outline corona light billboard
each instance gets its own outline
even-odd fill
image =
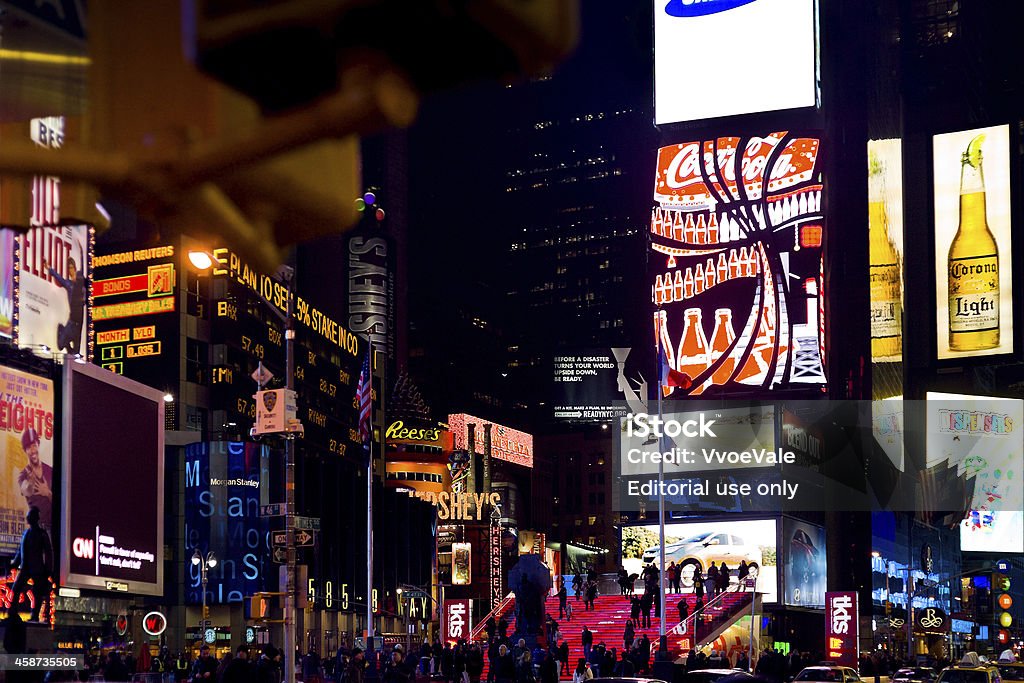
[[[933,140],[936,289],[936,338],[938,359],[945,359],[1013,353],[1013,297],[1011,247],[1011,194],[1009,125],[936,135]]]
[[[752,393],[803,386],[816,388],[826,385],[824,303],[822,181],[817,165],[820,139],[779,130],[760,137],[725,136],[676,144],[659,149],[650,234],[650,278],[655,309],[653,331],[664,356],[662,374],[678,378],[672,369],[689,377],[690,386],[679,386],[677,395]]]

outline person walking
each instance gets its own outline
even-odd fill
[[[572,622],[573,607],[571,602],[566,602],[565,608],[566,622]]]
[[[677,606],[679,617],[679,622],[685,622],[688,616],[688,612],[689,608],[687,600],[685,596],[678,601]]]
[[[529,649],[524,649],[516,663],[516,683],[534,683],[536,679],[533,662],[532,655]]]
[[[717,594],[718,588],[718,567],[713,563],[711,563],[706,574],[706,588],[709,599],[712,599]]]
[[[627,620],[624,632],[623,634],[624,650],[627,651],[631,648],[635,639],[635,629],[632,620]]]
[[[585,604],[588,610],[595,610],[595,601],[598,594],[598,585],[596,580],[592,581],[588,581],[586,588],[586,593]]]
[[[667,593],[679,593],[679,569],[673,561],[670,564],[666,571],[666,575],[668,582],[668,586]]]
[[[641,624],[643,628],[650,628],[651,624],[651,611],[654,601],[651,591],[646,591],[641,599]]]
[[[587,660],[583,658],[580,658],[574,671],[572,679],[572,683],[583,683],[594,678],[594,675]]]
[[[719,593],[722,593],[728,590],[730,583],[730,570],[723,559],[719,568],[718,577]]]
[[[693,577],[694,593],[699,600],[703,599],[705,592],[703,575],[698,567],[694,571]]]
[[[746,587],[746,580],[749,575],[749,566],[745,559],[740,561],[737,571],[738,589],[740,591],[745,591]]]
[[[564,619],[567,605],[567,589],[562,581],[557,593],[559,604],[559,619]]]
[[[572,582],[572,587],[574,591],[576,601],[580,601],[583,587],[583,580],[581,576],[577,570],[574,576]]]
[[[584,659],[589,660],[590,651],[591,651],[593,643],[593,634],[586,625],[584,625],[581,634],[581,641]]]
[[[631,604],[630,611],[630,620],[635,626],[639,626],[640,622],[641,605],[639,596],[633,595],[630,600]]]
[[[221,679],[221,683],[249,683],[253,676],[254,672],[251,664],[248,659],[248,648],[244,645],[240,645],[236,651],[235,657],[228,664]]]

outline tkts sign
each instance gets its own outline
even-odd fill
[[[857,600],[857,593],[853,591],[827,592],[825,609],[826,627],[826,655],[829,660],[839,665],[854,667],[857,665],[859,626]]]
[[[660,148],[651,225],[651,273],[655,342],[664,349],[668,366],[691,379],[691,385],[680,389],[690,396],[700,394],[715,386],[727,392],[782,388],[794,385],[825,385],[823,237],[822,184],[816,166],[819,147],[818,138],[795,136],[783,131],[756,138],[723,137]]]
[[[466,599],[446,600],[443,605],[441,626],[443,639],[447,643],[453,643],[462,640],[469,640],[472,628],[471,621],[471,600]]]

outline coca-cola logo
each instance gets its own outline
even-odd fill
[[[755,2],[757,0],[670,0],[664,9],[667,15],[674,17],[697,17],[722,12]]]

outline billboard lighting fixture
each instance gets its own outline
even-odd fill
[[[361,212],[365,210],[366,206],[366,202],[362,197],[355,199],[355,204],[357,211]]]
[[[375,194],[371,191],[367,191],[362,198],[366,205],[373,206],[376,200]]]
[[[197,270],[204,271],[212,267],[216,260],[212,254],[204,250],[190,250],[188,256],[190,262]]]
[[[376,210],[375,215],[376,220],[379,222],[383,221],[385,217],[385,213],[383,209],[378,207]]]
[[[173,394],[169,392],[164,394],[163,399],[165,403],[170,403],[174,402],[175,399]]]

